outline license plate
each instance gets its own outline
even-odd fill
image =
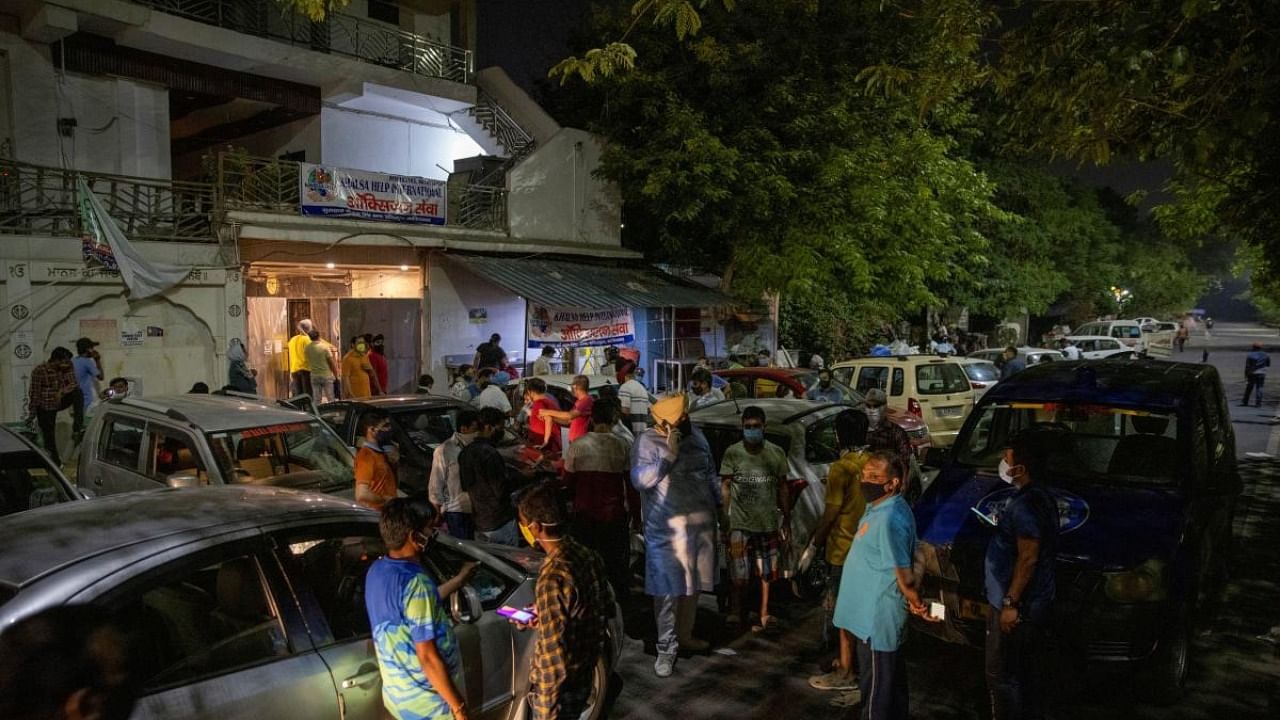
[[[943,418],[952,418],[961,416],[963,411],[963,406],[950,406],[948,407],[938,407],[935,411],[938,417]]]

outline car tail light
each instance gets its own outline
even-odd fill
[[[907,412],[919,418],[922,418],[922,407],[916,398],[908,398]]]
[[[982,382],[971,381],[971,385],[973,389],[984,389],[988,386],[986,383]]]

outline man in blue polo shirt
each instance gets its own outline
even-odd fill
[[[908,611],[927,617],[927,608],[919,598],[912,569],[916,538],[915,523],[910,508],[900,494],[903,487],[902,465],[894,453],[881,451],[872,454],[864,465],[860,489],[867,504],[845,564],[833,619],[835,625],[851,633],[855,637],[862,703],[862,720],[899,720],[908,717],[908,692],[905,663],[901,651]]]
[[[987,549],[985,561],[985,589],[989,607],[986,641],[986,673],[995,720],[1038,720],[1044,716],[1041,688],[1044,680],[1042,658],[1051,605],[1055,595],[1054,561],[1059,525],[1057,502],[1042,480],[1046,459],[1059,438],[1048,430],[1031,429],[1018,434],[1006,450],[998,471],[1003,479],[1018,488],[999,515],[997,527]]]

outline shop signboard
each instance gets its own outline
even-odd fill
[[[445,225],[446,183],[440,180],[369,172],[302,163],[299,171],[301,214],[421,224]]]
[[[529,347],[546,347],[627,345],[635,342],[633,315],[630,308],[600,309],[591,309],[537,305],[529,306]]]

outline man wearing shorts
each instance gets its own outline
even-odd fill
[[[775,621],[769,613],[769,591],[771,582],[781,577],[779,563],[781,546],[790,536],[790,504],[785,483],[788,467],[786,456],[782,449],[764,438],[766,418],[762,408],[751,406],[742,411],[743,440],[729,447],[723,457],[720,472],[729,525],[729,570],[733,587],[730,623],[741,623],[746,591],[753,569],[761,581],[761,600],[758,623],[752,630],[758,632],[769,629]]]

